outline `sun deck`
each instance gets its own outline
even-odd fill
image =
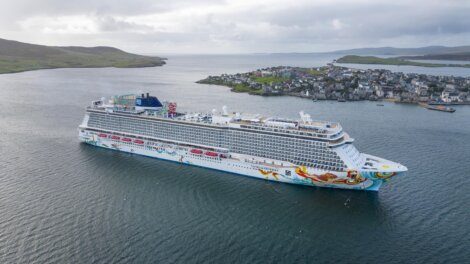
[[[228,113],[225,106],[220,114],[214,110],[210,113],[200,113],[196,112],[192,113],[170,112],[164,106],[150,109],[137,108],[132,106],[122,104],[118,104],[116,99],[111,100],[108,104],[104,104],[104,99],[99,101],[95,101],[88,108],[89,110],[102,111],[110,113],[117,113],[129,115],[136,115],[148,118],[161,120],[163,119],[188,123],[193,124],[202,124],[210,126],[223,127],[236,127],[273,132],[332,140],[337,140],[342,138],[343,134],[341,125],[339,123],[315,120],[311,120],[309,115],[302,112],[300,112],[301,119],[291,119],[272,117],[265,117],[258,114],[252,114]],[[167,105],[165,101],[162,105]]]

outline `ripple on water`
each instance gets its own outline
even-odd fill
[[[218,263],[235,262],[256,263],[367,262],[444,262],[462,263],[468,260],[469,228],[466,222],[469,217],[470,181],[468,176],[470,140],[470,108],[461,106],[455,114],[444,115],[412,106],[389,104],[379,110],[375,103],[364,102],[340,104],[284,97],[268,98],[231,93],[226,88],[193,84],[194,80],[224,69],[204,64],[196,58],[176,58],[173,66],[147,69],[63,69],[55,71],[42,71],[0,76],[2,87],[0,124],[0,263],[116,263],[169,262],[190,263],[213,262]],[[208,110],[226,104],[237,110],[266,113],[296,118],[299,109],[309,112],[319,119],[340,121],[345,129],[356,139],[355,144],[361,151],[401,162],[410,169],[406,175],[394,179],[377,193],[315,188],[267,182],[206,169],[182,165],[94,147],[78,143],[76,128],[83,116],[83,108],[90,100],[114,93],[128,93],[130,88],[160,94],[191,110]],[[225,63],[233,63],[229,70],[236,72],[254,64],[226,59]],[[22,104],[16,104],[7,98],[21,98]],[[187,65],[206,65],[189,70]]]

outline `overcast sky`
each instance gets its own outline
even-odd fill
[[[165,1],[157,0],[0,0],[0,38],[10,39],[33,43],[51,45],[114,46],[128,51],[140,53],[241,53],[264,52],[309,52],[366,47],[390,46],[403,47],[411,47],[433,45],[470,45],[470,0],[395,0],[391,1],[379,0],[229,0],[169,0]]]

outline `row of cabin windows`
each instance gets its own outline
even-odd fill
[[[321,142],[282,137],[278,136],[254,134],[249,132],[236,131],[232,131],[228,141],[223,140],[222,132],[208,128],[190,127],[179,125],[176,127],[172,124],[160,123],[124,118],[108,115],[91,115],[89,123],[92,126],[132,133],[137,133],[149,136],[153,136],[205,145],[210,145],[228,148],[235,152],[282,160],[291,160],[295,163],[304,163],[310,160],[322,160],[342,164],[342,162],[336,154],[325,147],[327,143]]]

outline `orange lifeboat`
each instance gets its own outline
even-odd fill
[[[219,156],[218,153],[209,151],[205,152],[205,155],[211,157],[215,157]]]
[[[135,142],[134,143],[142,145],[143,143],[144,145],[144,141],[137,139],[133,141]]]
[[[129,138],[122,138],[122,141],[126,142],[130,142],[133,141]]]
[[[203,151],[199,149],[192,149],[191,148],[190,153],[199,155],[203,153]]]
[[[106,134],[102,133],[98,135],[100,138],[106,138],[109,136]]]
[[[118,140],[121,138],[118,136],[114,135],[110,138],[114,140]]]

